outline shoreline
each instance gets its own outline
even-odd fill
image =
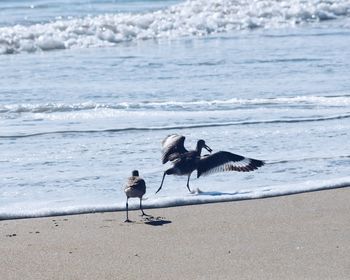
[[[316,180],[316,185],[311,187],[298,189],[299,184],[295,185],[295,190],[279,190],[278,186],[271,187],[268,191],[261,190],[255,194],[241,195],[238,193],[232,193],[232,194],[217,192],[213,196],[212,192],[204,192],[198,189],[196,195],[192,197],[191,196],[183,197],[174,197],[170,198],[162,197],[156,199],[152,198],[154,200],[151,205],[147,204],[148,197],[143,204],[144,209],[157,209],[210,204],[255,200],[295,195],[329,190],[346,188],[350,187],[349,183],[350,177],[346,177],[335,183],[334,180],[323,180],[325,185],[318,186],[319,182]],[[62,210],[56,210],[46,211],[50,213],[36,214],[24,214],[20,215],[16,214],[10,215],[8,213],[6,218],[4,213],[0,217],[0,221],[23,219],[48,218],[53,217],[81,215],[125,211],[125,204],[119,204],[120,206],[113,206],[109,205],[105,206],[81,206],[76,210],[70,210],[70,212]],[[130,210],[136,210],[139,208],[138,203],[132,203],[128,206]],[[90,208],[95,210],[79,210],[79,208],[88,209]]]
[[[125,211],[60,216],[40,218],[5,220],[0,221],[2,252],[0,268],[3,279],[177,279],[347,279],[350,272],[350,241],[349,236],[350,188],[343,188],[261,199],[253,199],[221,203],[199,204],[190,206],[146,209],[146,214],[154,215],[155,219],[145,220],[138,216],[140,210],[130,211],[129,216],[135,223],[124,223]]]

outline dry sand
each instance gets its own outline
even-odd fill
[[[265,199],[202,205],[159,209],[151,209],[144,211],[158,218],[154,223],[146,224],[139,215],[140,211],[130,211],[130,218],[136,223],[124,224],[125,212],[119,212],[31,219],[0,221],[0,242],[1,246],[0,279],[140,279],[350,279],[350,188],[339,189]]]

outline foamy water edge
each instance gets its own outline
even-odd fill
[[[339,179],[307,181],[298,183],[272,186],[267,186],[252,190],[241,190],[230,193],[214,192],[216,191],[207,192],[203,192],[197,189],[195,193],[184,196],[166,197],[151,195],[146,196],[143,206],[148,209],[157,208],[176,207],[181,206],[212,203],[257,199],[282,196],[318,191],[350,187],[350,177],[337,178]],[[0,208],[0,220],[15,219],[46,217],[82,214],[108,212],[119,211],[125,211],[125,203],[118,203],[114,205],[85,205],[51,209],[37,209],[32,211],[28,211],[12,208],[11,213],[5,210]],[[138,203],[129,201],[129,209],[138,209]]]

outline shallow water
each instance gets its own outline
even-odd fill
[[[0,179],[0,216],[7,218],[123,209],[125,201],[123,186],[132,169],[138,169],[148,185],[145,206],[153,207],[262,197],[350,185],[350,148],[349,143],[350,119],[350,62],[348,15],[350,4],[346,1],[337,1],[327,12],[338,10],[337,18],[321,22],[317,16],[326,9],[324,5],[315,5],[301,23],[292,24],[289,16],[283,21],[278,13],[265,16],[260,26],[241,28],[233,26],[202,33],[204,22],[197,26],[199,32],[190,32],[188,23],[205,14],[209,18],[223,21],[217,14],[229,6],[232,20],[233,7],[231,1],[214,1],[218,6],[207,5],[207,10],[194,10],[201,1],[185,2],[175,6],[174,1],[93,2],[95,14],[94,23],[106,20],[104,16],[107,11],[117,18],[133,20],[142,15],[166,14],[173,9],[186,29],[177,29],[156,39],[144,40],[136,36],[108,46],[101,42],[47,51],[35,45],[40,36],[32,35],[34,48],[23,49],[19,29],[33,28],[34,21],[40,30],[48,31],[55,24],[67,24],[90,13],[86,0],[80,7],[77,2],[63,1],[56,5],[49,1],[37,1],[45,4],[42,12],[35,10],[34,16],[37,20],[27,21],[15,10],[21,1],[8,4],[12,7],[0,25],[0,44],[4,54],[0,56],[0,165],[2,172]],[[266,161],[266,165],[257,171],[249,173],[222,173],[196,179],[196,174],[192,174],[191,187],[198,192],[190,195],[186,188],[186,177],[166,176],[164,188],[155,196],[165,169],[160,160],[160,143],[165,136],[174,133],[186,135],[186,148],[194,147],[198,139],[203,138],[214,151],[225,150]],[[294,0],[291,9],[297,11],[301,4]],[[246,5],[242,0],[240,12],[246,11]],[[88,35],[84,34],[80,40],[91,41]],[[15,47],[7,42],[10,33]],[[296,13],[294,21],[303,17]],[[75,13],[73,6],[83,10]],[[24,14],[31,15],[28,11],[21,9]],[[1,3],[0,14],[5,12]],[[275,2],[262,1],[267,5]]]

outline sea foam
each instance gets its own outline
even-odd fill
[[[336,107],[343,106],[345,107],[350,105],[350,95],[343,95],[339,96],[302,96],[282,97],[260,98],[235,98],[225,99],[203,100],[175,101],[157,101],[131,102],[109,103],[83,102],[85,103],[42,103],[32,104],[28,103],[20,104],[8,104],[0,105],[0,114],[45,113],[45,114],[65,112],[74,112],[90,110],[110,109],[113,110],[153,110],[176,111],[180,110],[191,111],[224,110],[235,109],[239,106],[252,106],[261,107],[262,105],[271,107],[283,105],[294,106],[325,106]]]
[[[199,204],[221,202],[255,199],[279,196],[339,188],[350,187],[350,177],[337,178],[339,179],[306,181],[302,182],[280,185],[265,186],[250,190],[241,189],[231,193],[225,192],[208,191],[204,192],[198,189],[192,194],[185,196],[173,196],[149,195],[145,200],[143,204],[144,208],[153,208],[170,207]],[[48,207],[43,204],[43,207],[38,207],[38,203],[26,205],[19,204],[15,206],[10,206],[8,210],[6,207],[0,207],[0,220],[23,218],[43,217],[47,216],[68,215],[100,212],[121,211],[125,210],[125,202],[100,205],[93,205],[63,206]],[[138,203],[130,202],[129,209],[138,209]]]
[[[101,47],[117,45],[122,42],[151,39],[171,39],[186,36],[204,36],[210,34],[246,29],[259,28],[271,28],[290,27],[310,22],[315,22],[334,19],[349,16],[350,12],[350,4],[348,0],[311,1],[293,0],[289,1],[255,0],[248,1],[244,0],[189,0],[183,3],[175,5],[163,10],[145,13],[128,13],[106,14],[95,16],[87,16],[82,18],[62,19],[46,23],[27,26],[21,25],[9,26],[0,28],[0,54],[9,54],[23,52],[31,52],[75,48]]]

